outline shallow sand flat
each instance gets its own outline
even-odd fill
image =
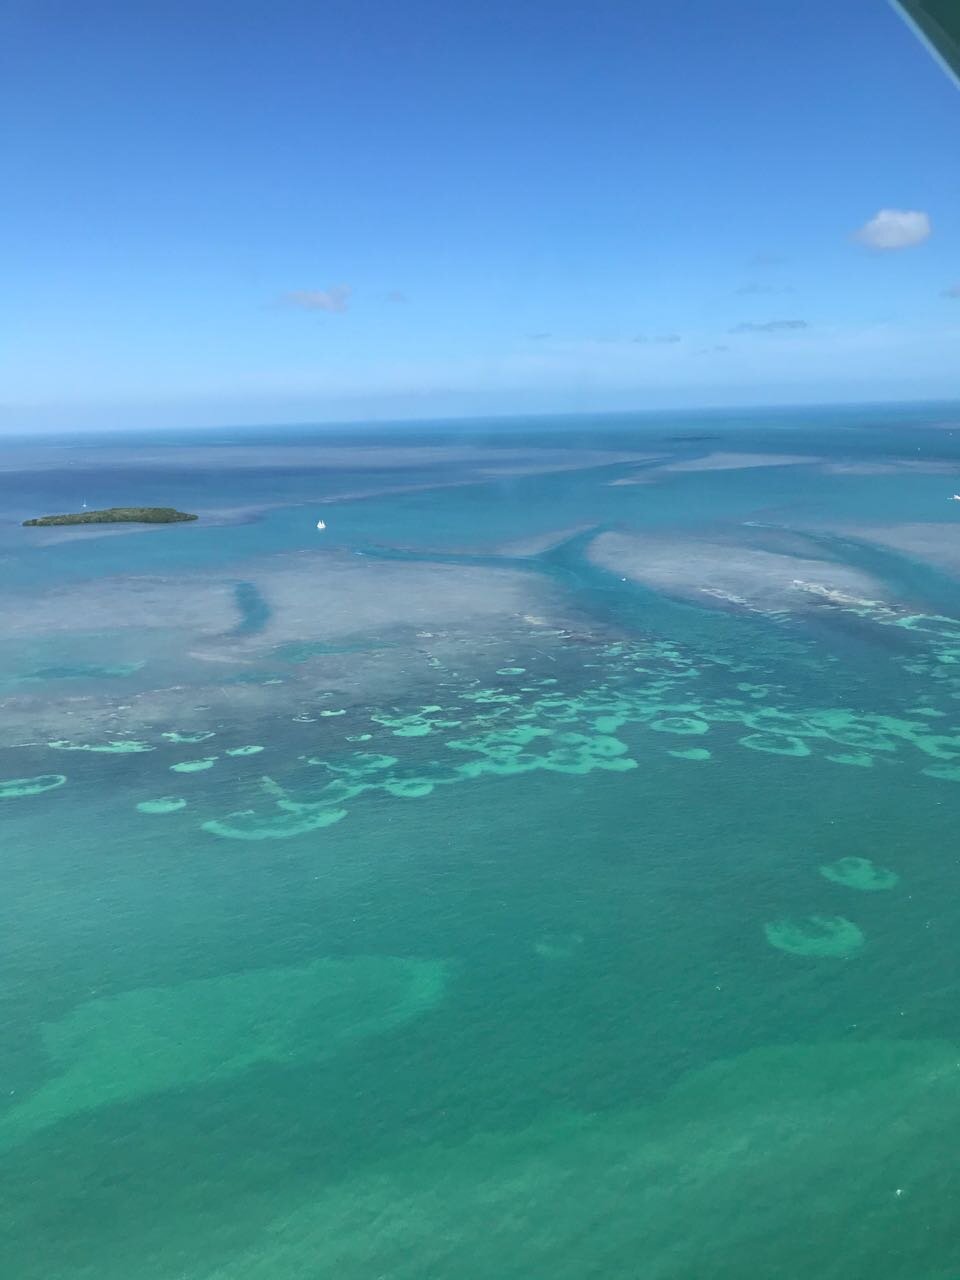
[[[657,470],[646,470],[630,476],[620,478],[608,482],[610,487],[622,487],[638,485],[649,485],[657,482]],[[665,468],[660,468],[658,470],[662,470]]]
[[[656,469],[662,472],[691,472],[721,470],[729,470],[814,464],[821,460],[816,456],[780,454],[737,453],[718,451],[699,458],[668,464]]]
[[[277,501],[233,506],[205,507],[201,505],[192,508],[205,525],[235,525],[252,523],[272,511],[310,505],[298,499],[290,502]]]
[[[553,549],[566,541],[591,528],[589,523],[582,523],[559,529],[551,530],[538,534],[501,544],[495,548],[495,553],[509,557],[535,557]]]
[[[434,481],[411,484],[385,484],[344,492],[324,494],[315,500],[324,506],[333,504],[367,500],[371,498],[375,498],[461,487],[476,483],[476,477],[470,473],[454,480],[438,478]]]
[[[515,1131],[476,1132],[458,1143],[412,1151],[364,1172],[329,1181],[284,1208],[253,1244],[241,1245],[230,1262],[191,1273],[199,1280],[254,1280],[335,1275],[341,1280],[417,1280],[421,1277],[583,1280],[585,1239],[602,1241],[603,1267],[592,1274],[653,1280],[684,1280],[708,1274],[716,1280],[742,1280],[743,1276],[846,1280],[851,1255],[861,1260],[863,1276],[881,1272],[891,1246],[916,1264],[915,1276],[935,1275],[925,1263],[953,1248],[950,1207],[957,1188],[943,1167],[960,1128],[956,1048],[948,1042],[870,1041],[756,1049],[690,1073],[649,1107],[586,1115],[562,1108]],[[818,1206],[817,1231],[809,1231],[811,1203]]]
[[[555,617],[554,593],[541,577],[513,569],[379,560],[342,553],[304,552],[265,558],[235,567],[229,580],[213,575],[183,575],[178,578],[110,578],[60,589],[10,597],[0,616],[0,635],[11,668],[26,667],[38,638],[54,635],[71,644],[122,635],[124,658],[147,657],[137,689],[107,681],[85,690],[57,680],[17,687],[0,705],[9,741],[32,742],[64,737],[86,740],[177,725],[206,727],[211,717],[257,717],[287,707],[296,708],[317,684],[351,701],[382,696],[430,678],[436,665],[469,663],[487,654],[501,642],[512,644],[532,630],[523,616]],[[247,634],[237,632],[243,621],[234,586],[238,577],[252,584],[263,605],[262,625]],[[301,660],[276,659],[272,651],[287,643],[318,647]],[[324,646],[358,641],[360,652],[324,653]]]
[[[473,486],[480,481],[502,479],[566,471],[587,470],[639,461],[641,457],[613,455],[597,455],[597,460],[585,464],[575,463],[544,464],[513,468],[507,467],[496,469],[469,468],[456,479],[438,479],[414,484],[396,485],[385,484],[362,489],[321,495],[314,501],[322,506],[347,503],[391,496]],[[291,505],[305,505],[299,502]]]
[[[257,646],[295,639],[323,639],[382,628],[442,624],[495,615],[520,615],[549,595],[549,589],[535,576],[513,569],[384,560],[342,552],[313,551],[288,553],[233,566],[227,574],[182,574],[174,578],[151,576],[112,577],[34,593],[23,591],[8,596],[0,618],[0,639],[64,633],[110,633],[119,628],[176,628],[187,646],[205,637],[227,638],[244,620],[236,601],[236,581],[250,582],[265,604],[268,618],[255,635]]]
[[[138,524],[131,522],[114,525],[58,526],[43,526],[24,529],[18,520],[16,524],[16,536],[29,539],[32,546],[50,546],[54,544],[122,535],[157,532],[179,526],[177,524],[151,523]]]
[[[266,717],[294,718],[306,706],[316,703],[319,688],[329,708],[354,708],[411,696],[411,691],[420,688],[425,700],[435,687],[435,669],[428,654],[404,650],[321,658],[279,682],[262,681],[249,683],[193,684],[145,691],[126,699],[121,705],[112,694],[82,698],[12,699],[0,702],[6,745],[42,745],[64,733],[79,741],[104,741],[124,734],[154,740],[170,725],[201,729],[207,726],[246,726],[249,734],[257,732]],[[445,655],[461,672],[486,671],[490,661],[486,650],[469,648],[466,640]],[[315,718],[321,720],[323,711],[314,707]]]
[[[960,471],[956,465],[946,461],[932,459],[928,460],[891,458],[876,461],[866,460],[859,461],[855,460],[822,463],[820,470],[825,474],[864,476],[906,474],[932,474],[959,475]]]
[[[711,601],[762,610],[802,609],[830,596],[815,593],[839,593],[845,601],[867,599],[874,602],[884,597],[883,585],[868,575],[835,563],[766,551],[728,541],[709,541],[701,538],[607,533],[599,535],[590,546],[588,557],[603,568],[658,590],[685,596],[705,605]]]
[[[926,561],[952,573],[960,573],[960,518],[955,522],[913,523],[885,526],[837,527],[831,531],[878,544],[917,559]],[[960,516],[960,504],[952,504],[955,508]]]
[[[661,454],[623,453],[609,453],[598,451],[585,451],[567,459],[533,461],[510,466],[479,467],[476,474],[490,478],[532,475],[589,469],[599,467],[657,461],[665,456]]]
[[[8,593],[0,617],[0,639],[57,634],[112,633],[118,629],[137,628],[175,629],[190,638],[221,633],[239,621],[232,581],[183,575],[173,578],[154,576],[116,576],[33,593],[22,591]]]
[[[486,447],[467,445],[330,445],[319,443],[312,445],[244,445],[232,444],[140,449],[118,447],[98,449],[67,449],[57,446],[9,452],[0,469],[7,472],[43,470],[60,465],[75,470],[101,470],[135,464],[138,468],[235,469],[262,469],[317,468],[377,471],[435,466],[475,466],[479,471],[494,465],[525,467],[534,472],[542,468],[571,467],[575,469],[644,460],[648,456],[645,452],[592,450],[551,447]]]
[[[500,569],[359,557],[348,553],[302,552],[240,566],[239,575],[256,587],[271,613],[264,626],[249,642],[256,648],[302,639],[323,640],[398,627],[441,626],[500,616],[519,616],[534,607],[541,613],[551,597],[550,589],[540,577],[511,568]]]

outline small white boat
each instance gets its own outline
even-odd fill
[[[952,496],[952,500],[960,502],[960,494],[955,494],[953,495]]]
[[[321,518],[317,523],[316,528],[321,531],[326,529],[326,524]]]

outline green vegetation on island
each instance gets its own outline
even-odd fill
[[[149,523],[171,523],[197,520],[197,515],[183,512],[171,507],[119,507],[100,510],[93,510],[76,513],[50,515],[23,521],[23,526],[51,526],[126,522]]]

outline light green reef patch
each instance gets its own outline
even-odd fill
[[[863,932],[852,922],[843,917],[827,917],[813,915],[798,923],[786,920],[769,923],[764,926],[764,931],[769,943],[776,948],[794,955],[802,956],[842,958],[851,955],[862,947],[864,940]]]
[[[127,754],[147,752],[154,750],[152,746],[141,741],[131,740],[120,740],[99,744],[77,744],[67,740],[56,740],[47,744],[51,749],[70,751],[81,751],[111,754]]]
[[[859,752],[861,753],[846,753],[830,754],[826,756],[827,760],[834,763],[851,766],[870,767],[874,766],[874,758],[870,754]]]
[[[551,738],[552,730],[531,725],[519,725],[511,728],[496,730],[470,738],[449,740],[446,745],[456,750],[486,753],[502,748],[512,751],[518,751],[539,738]]]
[[[200,824],[203,831],[224,838],[251,841],[289,838],[322,829],[335,824],[347,816],[347,810],[327,808],[310,813],[305,812],[297,813],[291,811],[278,814],[263,814],[251,809],[232,813],[221,819],[211,819]]]
[[[396,717],[395,716],[377,715],[371,716],[372,720],[390,729],[394,736],[406,738],[421,737],[430,734],[433,728],[433,723],[429,717],[420,713],[414,713],[409,715]]]
[[[504,705],[515,704],[521,700],[519,694],[509,694],[500,690],[490,689],[486,690],[464,692],[460,695],[464,700],[483,705]]]
[[[708,749],[700,748],[690,748],[688,749],[675,749],[669,750],[668,754],[676,758],[694,761],[705,761],[711,759],[711,753]]]
[[[674,716],[651,721],[648,728],[656,731],[672,733],[682,735],[698,735],[705,734],[709,729],[709,725],[706,721],[691,717]]]
[[[0,780],[0,799],[23,797],[39,794],[59,787],[65,784],[68,776],[60,774],[48,774],[28,778],[24,778]]]
[[[15,1103],[0,1119],[0,1145],[9,1146],[74,1115],[172,1090],[227,1080],[257,1066],[322,1061],[353,1042],[385,1032],[425,1012],[441,1000],[447,976],[444,962],[379,956],[362,956],[346,959],[319,959],[302,966],[253,970],[184,982],[178,985],[140,988],[83,1002],[57,1021],[41,1024],[40,1034],[52,1075],[28,1097]]]
[[[650,1106],[583,1112],[560,1106],[521,1125],[408,1149],[371,1167],[304,1186],[297,1205],[278,1206],[275,1222],[215,1269],[203,1271],[203,1280],[274,1280],[297,1277],[490,1280],[584,1280],[584,1276],[673,1280],[839,1280],[896,1274],[921,1280],[950,1280],[943,1258],[955,1252],[948,1229],[930,1227],[955,1217],[955,1186],[941,1171],[950,1168],[960,1121],[960,1050],[948,1042],[878,1040],[755,1049],[686,1075]],[[809,1230],[811,1206],[824,1206],[830,1230]],[[890,1269],[891,1239],[907,1264]],[[170,1275],[180,1262],[172,1241]]]
[[[926,754],[942,760],[955,760],[960,759],[960,739],[954,736],[921,734],[915,735],[913,739],[917,747]]]
[[[219,757],[214,756],[205,758],[180,762],[170,766],[171,771],[179,773],[191,773],[203,771],[210,769]]]
[[[924,775],[943,780],[960,781],[960,766],[930,766],[920,770]]]
[[[383,783],[383,790],[399,798],[418,798],[428,796],[433,792],[435,784],[431,781],[411,779],[410,780],[392,781]]]
[[[227,749],[225,754],[228,756],[237,757],[249,756],[261,753],[265,748],[261,745],[251,744]]]
[[[811,748],[800,738],[791,734],[781,733],[756,733],[741,737],[739,741],[741,745],[757,751],[784,756],[803,757],[811,755]]]
[[[275,804],[284,811],[296,813],[310,813],[319,812],[352,799],[367,791],[376,789],[376,782],[364,782],[361,777],[338,777],[316,789],[311,789],[309,797],[294,795],[265,776],[262,780],[262,785],[267,794],[275,795]]]
[[[174,797],[162,797],[155,800],[140,801],[136,806],[138,811],[145,814],[161,815],[178,811],[186,807],[187,802],[184,798]]]
[[[869,752],[896,750],[895,738],[908,736],[912,726],[907,722],[891,717],[857,714],[844,709],[816,710],[807,713],[807,718],[811,726],[839,744],[865,750]]]
[[[766,706],[758,709],[740,711],[735,717],[748,727],[761,732],[779,732],[803,736],[826,737],[826,731],[815,725],[812,718],[773,707]]]
[[[362,752],[355,752],[347,764],[340,766],[327,764],[328,768],[335,772],[342,772],[352,776],[365,777],[391,768],[399,762],[397,757],[385,754]]]
[[[254,808],[230,813],[223,818],[207,820],[201,824],[201,829],[211,834],[230,839],[253,841],[289,838],[322,829],[341,821],[347,814],[347,810],[336,807],[337,803],[361,793],[366,787],[362,785],[354,786],[338,780],[321,789],[319,799],[302,800],[293,798],[287,789],[268,776],[261,778],[261,789],[273,799],[273,807],[266,812]]]
[[[545,719],[560,724],[566,723],[571,724],[579,722],[582,716],[589,708],[590,704],[583,697],[573,697],[551,696],[546,698],[541,698],[536,701],[533,708],[536,714]]]
[[[165,732],[161,734],[162,737],[174,743],[198,743],[215,736],[215,732],[211,730],[184,734],[174,731]]]
[[[498,731],[468,739],[452,740],[446,745],[457,750],[475,752],[481,757],[458,766],[455,772],[466,779],[485,775],[510,776],[538,770],[574,774],[586,774],[595,769],[625,771],[637,768],[637,762],[626,756],[627,745],[618,739],[607,735],[587,735],[574,732],[553,732],[522,727],[518,729]],[[524,750],[524,746],[536,739],[546,737],[547,742],[537,744],[551,748],[542,754]]]
[[[899,876],[893,871],[878,867],[869,859],[862,857],[848,856],[820,867],[820,873],[828,880],[856,889],[866,891],[876,891],[892,889],[899,883]]]

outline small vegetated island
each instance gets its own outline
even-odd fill
[[[183,512],[171,507],[118,507],[100,510],[86,510],[76,513],[58,514],[29,519],[23,522],[23,526],[53,526],[128,522],[145,523],[166,523],[187,522],[197,520],[198,515]]]

